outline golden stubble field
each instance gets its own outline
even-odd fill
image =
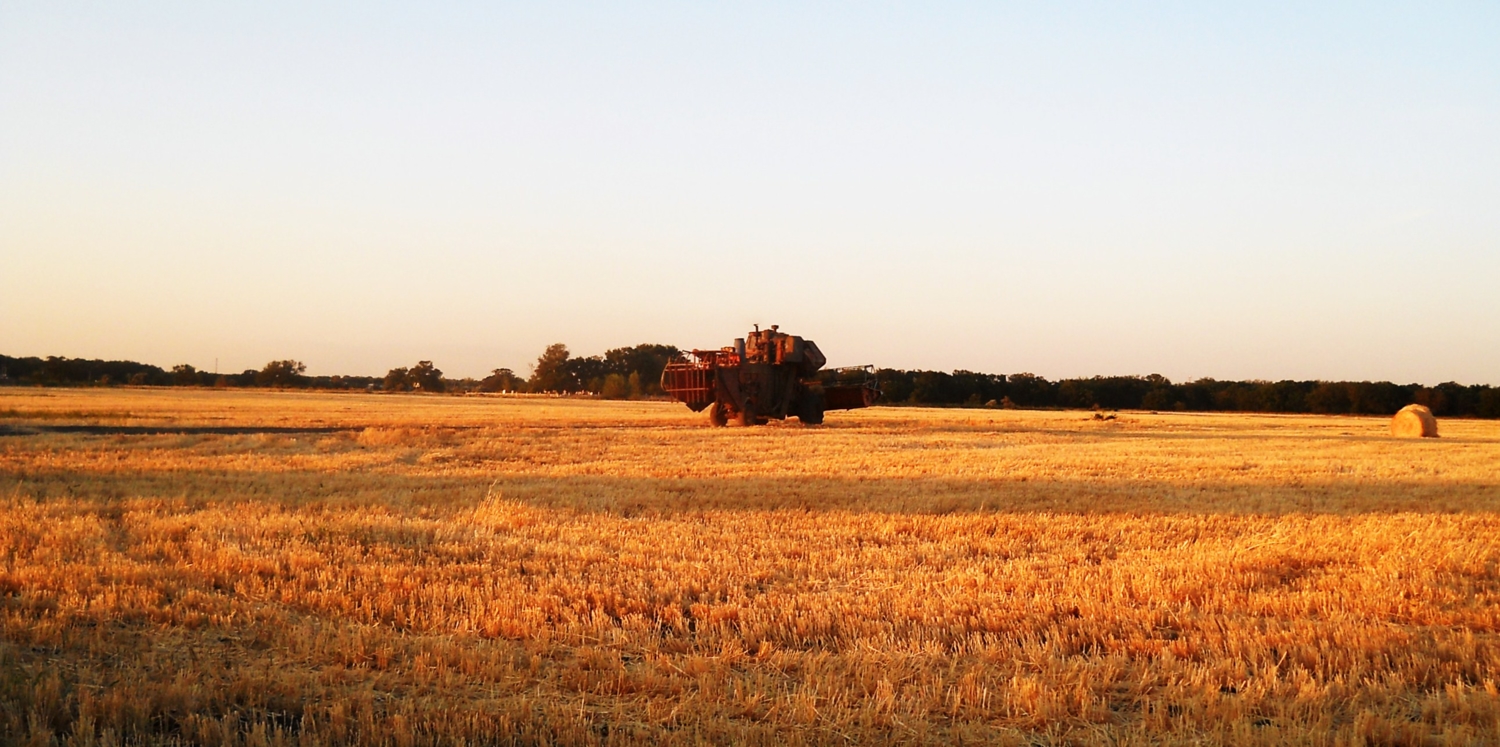
[[[1500,422],[1443,420],[1441,440],[1395,441],[1385,419],[1128,413],[1103,423],[1085,413],[882,408],[829,415],[827,426],[711,429],[680,405],[524,398],[212,391],[0,389],[0,732],[10,744],[371,744],[987,743],[1480,744],[1500,742]]]

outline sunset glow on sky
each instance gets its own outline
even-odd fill
[[[759,322],[815,339],[834,364],[1071,376],[1162,373],[1172,378],[1347,379],[1500,384],[1500,4],[1222,4],[478,4],[7,4],[0,11],[0,354],[126,359],[234,371],[296,357],[313,373],[377,374],[429,358],[451,376],[481,376],[498,366],[524,371],[549,342],[585,355],[644,341],[715,348]]]

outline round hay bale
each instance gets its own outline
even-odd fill
[[[1391,432],[1393,436],[1414,438],[1421,437],[1438,437],[1437,423],[1429,408],[1421,405],[1413,404],[1403,408],[1393,417],[1391,425]]]

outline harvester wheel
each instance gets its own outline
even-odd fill
[[[709,406],[708,411],[709,423],[714,427],[723,427],[727,425],[727,417],[723,407],[720,403],[715,402]]]
[[[748,401],[745,406],[738,414],[738,418],[740,426],[752,426],[758,424],[758,420],[752,411]]]
[[[814,425],[820,424],[824,421],[825,405],[824,399],[821,394],[809,394],[802,401],[798,417],[803,424]]]

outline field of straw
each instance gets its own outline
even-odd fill
[[[1028,744],[1497,744],[1500,736],[1500,422],[1443,420],[1440,439],[1394,440],[1386,419],[1133,413],[1103,422],[1087,413],[883,408],[829,414],[827,425],[712,429],[681,405],[530,398],[169,390],[56,390],[0,388],[0,742],[24,744]]]

